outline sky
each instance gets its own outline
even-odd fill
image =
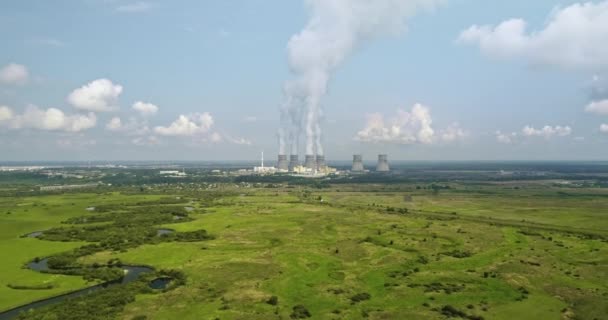
[[[608,0],[587,2],[535,0],[490,1],[456,0],[224,0],[220,1],[106,0],[8,0],[0,2],[0,161],[179,160],[254,160],[262,151],[273,160],[278,153],[324,154],[328,160],[346,160],[358,153],[373,161],[378,153],[387,153],[392,160],[608,160]]]

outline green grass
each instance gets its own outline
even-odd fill
[[[312,195],[302,203],[297,190],[251,189],[243,196],[227,196],[208,203],[193,203],[196,208],[205,207],[205,213],[192,213],[193,221],[165,226],[178,231],[205,229],[217,238],[209,241],[188,243],[168,242],[143,246],[123,252],[105,251],[81,258],[84,263],[105,262],[115,257],[129,263],[182,270],[188,277],[187,285],[159,295],[139,295],[136,302],[128,305],[121,318],[129,319],[142,314],[154,319],[288,319],[294,305],[304,305],[316,319],[444,319],[437,310],[449,304],[469,314],[480,315],[487,319],[561,319],[566,314],[582,319],[605,319],[607,313],[608,243],[550,229],[534,229],[536,224],[564,229],[584,229],[606,234],[608,199],[586,195],[559,197],[556,190],[546,186],[515,190],[500,185],[485,188],[484,192],[455,190],[434,193],[405,186],[410,192],[381,192],[357,190],[358,186],[340,186],[341,190],[311,190]],[[28,259],[67,250],[79,245],[18,238],[24,233],[56,226],[67,218],[86,214],[83,208],[104,203],[132,203],[143,199],[140,195],[105,195],[80,194],[5,201],[0,211],[10,207],[14,214],[1,216],[2,228],[6,229],[0,240],[0,248],[10,250],[9,259],[0,264],[0,281],[24,285],[34,285],[53,280],[62,287],[49,290],[13,290],[3,285],[0,289],[0,310],[65,290],[82,287],[85,283],[74,277],[42,275],[20,268]],[[526,224],[530,232],[523,234],[518,225],[499,225],[466,217],[487,217]],[[409,208],[414,214],[388,214],[377,205]],[[453,292],[427,290],[434,282],[444,287],[459,287]],[[353,303],[350,298],[359,293],[369,293],[371,299]],[[432,212],[454,212],[458,215],[447,215],[453,220],[437,219]],[[469,253],[470,257],[456,258],[445,254],[456,250]],[[265,303],[272,295],[279,298],[276,306]],[[403,202],[403,194],[413,194],[413,202]],[[46,203],[47,207],[34,207],[29,203]],[[313,201],[319,194],[325,202]],[[522,286],[529,293],[522,297]]]

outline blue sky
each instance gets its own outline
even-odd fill
[[[235,1],[133,1],[128,0],[8,1],[0,3],[0,116],[0,161],[17,160],[229,160],[256,159],[262,149],[268,155],[278,153],[277,133],[281,125],[279,107],[284,103],[283,84],[294,77],[287,57],[290,38],[305,29],[310,18],[327,13],[327,5],[320,2],[265,0]],[[592,1],[588,10],[576,1],[515,1],[428,0],[439,4],[433,9],[408,12],[407,31],[399,34],[375,34],[357,45],[331,73],[326,95],[321,96],[323,144],[328,159],[349,159],[353,153],[362,153],[370,160],[379,152],[389,153],[391,159],[418,160],[607,159],[608,147],[608,121],[606,63],[597,53],[608,52],[608,1]],[[548,25],[563,26],[569,9],[576,9],[576,26],[583,26],[570,36],[587,40],[574,43],[571,38],[553,36]],[[494,28],[514,17],[526,22],[528,27],[522,34],[511,28],[506,38]],[[583,60],[567,55],[555,62],[541,52],[564,52],[572,46],[582,53]],[[141,112],[132,108],[135,102],[153,106]],[[348,1],[330,0],[342,9],[349,9]],[[396,4],[399,0],[379,0]],[[491,27],[470,29],[474,25]]]

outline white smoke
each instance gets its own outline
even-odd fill
[[[356,50],[367,42],[385,35],[397,35],[405,32],[407,19],[421,9],[431,9],[444,0],[305,0],[312,14],[304,29],[291,37],[287,46],[289,66],[294,77],[287,81],[284,86],[285,102],[281,109],[281,119],[282,127],[279,131],[280,154],[285,154],[288,135],[292,155],[298,153],[298,140],[304,123],[306,138],[306,154],[323,154],[321,139],[321,121],[322,117],[321,100],[327,91],[329,82],[334,71],[338,67]]]

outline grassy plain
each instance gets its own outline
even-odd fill
[[[144,315],[149,319],[290,319],[294,306],[303,305],[315,319],[445,319],[447,305],[461,312],[460,317],[492,319],[606,319],[608,308],[608,194],[605,189],[571,189],[544,183],[520,182],[516,184],[452,185],[450,189],[437,192],[412,185],[343,185],[325,189],[285,188],[241,188],[225,186],[226,196],[204,201],[196,193],[187,195],[193,200],[193,221],[164,225],[179,232],[206,229],[216,239],[202,242],[167,242],[142,246],[122,252],[105,251],[81,258],[84,263],[104,263],[114,258],[130,263],[184,271],[188,278],[186,285],[162,294],[139,295],[122,313],[122,320]],[[86,193],[0,200],[0,212],[12,211],[1,216],[0,246],[4,257],[0,267],[0,310],[33,300],[82,287],[86,284],[77,277],[46,275],[22,268],[23,264],[35,257],[65,251],[82,244],[71,242],[53,242],[18,237],[23,234],[56,226],[69,217],[87,216],[86,207],[104,204],[134,203],[143,199],[156,199],[162,196],[183,196],[178,190],[165,190],[163,194],[102,194]],[[50,282],[57,286],[49,290],[16,290],[6,287],[8,283],[32,285]],[[275,295],[278,303],[267,303]]]

